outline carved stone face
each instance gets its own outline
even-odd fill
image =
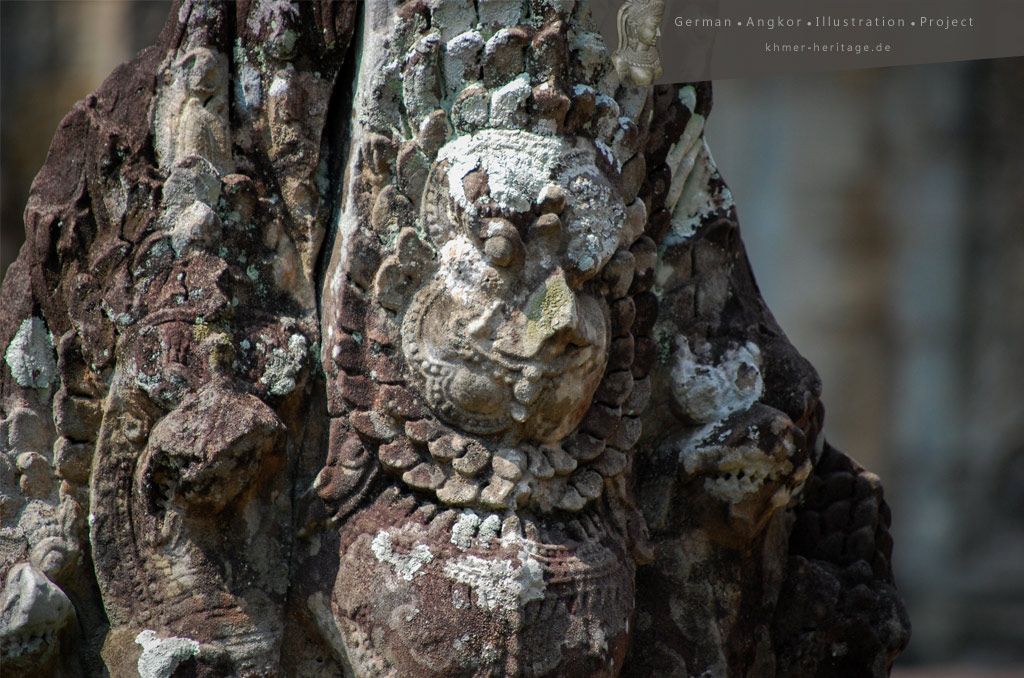
[[[430,243],[436,249],[437,270],[413,296],[402,326],[403,349],[422,394],[444,421],[463,430],[482,435],[505,433],[510,441],[558,442],[578,425],[604,372],[610,340],[609,311],[595,276],[616,251],[625,216],[623,201],[600,166],[609,164],[589,139],[545,137],[524,131],[486,130],[457,139],[442,148],[428,179],[423,200],[423,220]]]
[[[638,33],[638,38],[641,44],[651,47],[655,46],[661,33],[660,29],[661,17],[654,15],[649,15],[640,23]]]
[[[636,49],[645,50],[655,46],[661,35],[661,23],[665,8],[663,2],[654,1],[631,4],[626,7],[625,28],[628,35],[629,47]]]

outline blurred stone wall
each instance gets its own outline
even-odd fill
[[[795,344],[818,368],[825,383],[826,433],[832,442],[882,475],[893,507],[897,576],[915,624],[914,639],[901,662],[1024,663],[1024,361],[1024,60],[997,60],[807,76],[718,82],[707,134],[714,155],[735,196],[754,269],[766,299]],[[21,243],[21,217],[31,179],[43,162],[52,133],[73,102],[94,90],[113,67],[156,39],[170,2],[85,1],[45,2],[0,1],[2,117],[0,121],[0,271],[5,271]]]
[[[988,62],[975,81],[971,107],[987,121],[975,130],[971,175],[976,192],[970,199],[967,221],[967,281],[964,325],[966,329],[965,414],[961,419],[967,431],[966,445],[958,452],[953,484],[962,488],[961,539],[956,552],[958,570],[964,574],[957,592],[964,611],[957,639],[973,652],[1018,659],[1024,654],[1024,60]]]

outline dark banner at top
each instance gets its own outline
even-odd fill
[[[604,37],[621,80],[633,84],[668,83],[762,75],[803,73],[980,59],[1024,55],[1024,2],[1015,0],[679,0],[591,0],[593,16]]]

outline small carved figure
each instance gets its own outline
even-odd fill
[[[612,56],[612,62],[623,84],[632,85],[650,85],[663,75],[663,68],[657,48],[657,43],[661,35],[661,26],[665,5],[663,0],[626,0],[620,8],[617,15],[618,47]]]

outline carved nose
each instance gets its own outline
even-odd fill
[[[528,300],[525,311],[526,319],[526,330],[523,343],[526,354],[531,357],[535,356],[542,346],[557,335],[564,335],[570,343],[589,343],[587,338],[588,332],[585,321],[581,323],[581,316],[577,297],[570,287],[562,270],[558,269],[536,289]]]
[[[582,347],[594,345],[599,345],[603,343],[601,336],[604,330],[603,315],[597,300],[589,296],[583,296],[576,299],[576,311],[577,319],[568,335],[568,341],[573,345]]]

